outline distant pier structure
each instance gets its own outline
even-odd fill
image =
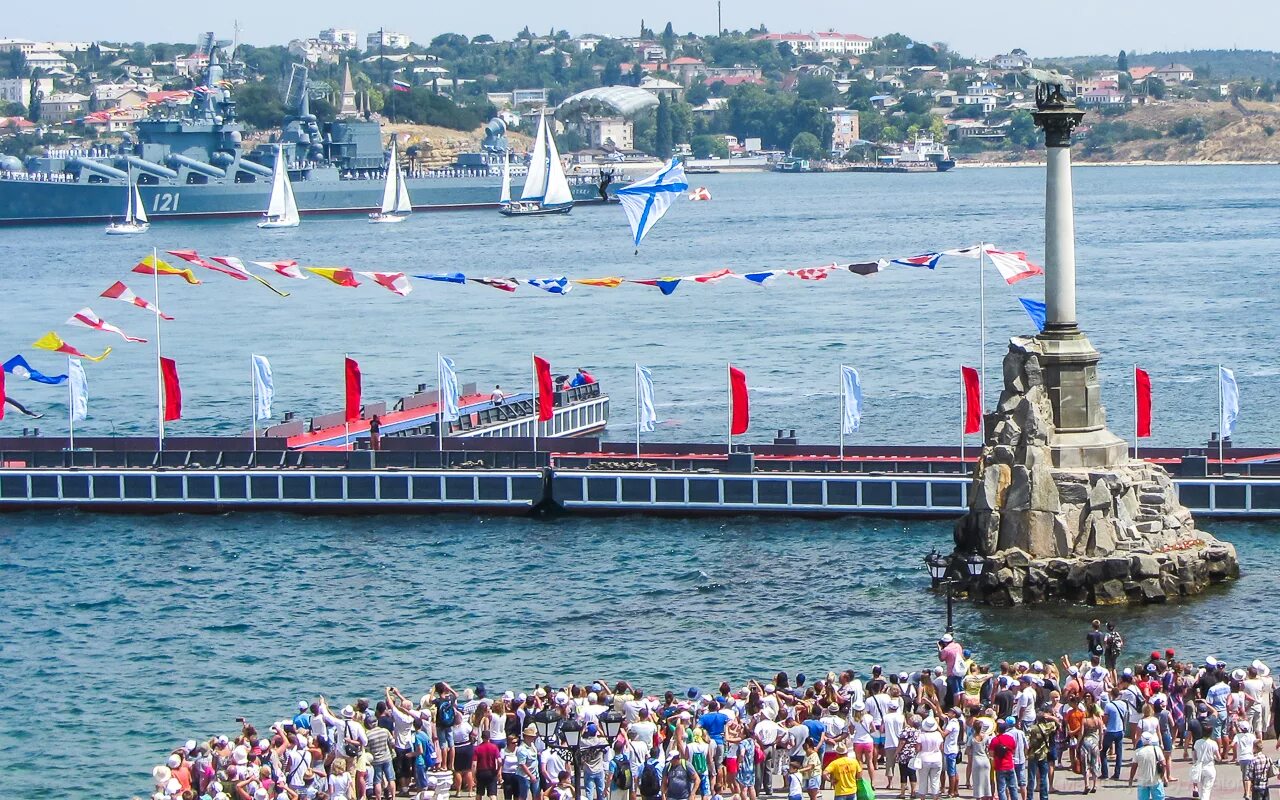
[[[1125,442],[1108,429],[1097,370],[1100,357],[1077,320],[1075,240],[1070,146],[1073,131],[1085,115],[1063,94],[1063,76],[1042,70],[1026,71],[1037,82],[1035,124],[1044,130],[1046,143],[1045,268],[1046,327],[1038,336],[1013,338],[1003,366],[1004,386],[997,408],[986,416],[984,448],[973,475],[967,514],[957,523],[950,571],[974,599],[1001,605],[1058,600],[1098,604],[1151,603],[1197,594],[1213,583],[1237,576],[1239,569],[1234,547],[1197,528],[1189,510],[1180,503],[1173,482],[1161,466],[1131,459]],[[965,561],[976,554],[985,558],[985,568],[973,579]]]

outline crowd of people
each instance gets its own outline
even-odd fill
[[[984,664],[949,633],[938,641],[938,662],[910,672],[873,667],[864,676],[852,668],[817,677],[779,672],[770,679],[652,694],[625,680],[491,692],[482,683],[460,690],[440,681],[415,702],[395,687],[336,708],[324,697],[298,701],[297,714],[261,729],[244,719],[237,734],[187,742],[153,770],[155,800],[392,800],[397,796],[525,800],[749,800],[785,794],[789,800],[815,800],[825,787],[839,800],[962,797],[978,800],[1047,800],[1062,770],[1079,775],[1083,793],[1095,793],[1103,779],[1136,785],[1139,800],[1162,800],[1176,751],[1191,762],[1190,781],[1199,800],[1212,800],[1219,765],[1238,764],[1246,800],[1265,800],[1276,763],[1263,753],[1263,740],[1280,731],[1280,690],[1264,662],[1231,666],[1211,656],[1195,660],[1180,659],[1174,649],[1152,651],[1144,660],[1124,659],[1121,633],[1096,621],[1086,636],[1087,657]],[[580,734],[576,749],[568,748],[568,729]],[[557,732],[545,739],[536,725]]]

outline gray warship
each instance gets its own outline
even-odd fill
[[[135,182],[150,220],[260,216],[268,206],[275,149],[282,146],[299,209],[302,215],[367,213],[379,209],[388,157],[379,123],[348,113],[322,125],[309,110],[306,69],[295,66],[286,100],[289,110],[278,141],[246,150],[242,147],[243,126],[236,120],[235,103],[214,53],[203,80],[187,101],[161,103],[136,124],[136,133],[117,150],[66,151],[30,158],[24,163],[13,157],[0,157],[0,225],[101,222],[124,216],[128,182]],[[458,170],[456,175],[411,176],[406,180],[415,210],[498,208],[500,168],[487,171]],[[601,202],[611,198],[611,173],[571,176],[571,191],[577,203]],[[494,119],[487,127],[481,164],[500,164],[509,152],[502,120]]]

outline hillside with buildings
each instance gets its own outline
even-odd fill
[[[724,158],[757,154],[835,161],[868,161],[892,156],[905,144],[924,136],[948,144],[960,162],[1035,161],[1040,139],[1031,119],[1034,93],[1021,71],[1035,64],[1071,73],[1070,90],[1090,115],[1078,133],[1083,160],[1277,160],[1275,98],[1280,80],[1280,57],[1270,53],[1225,51],[1039,59],[1017,48],[978,61],[899,33],[871,36],[847,31],[777,32],[761,28],[709,36],[652,30],[642,23],[635,36],[523,32],[509,42],[442,32],[425,38],[385,29],[365,34],[333,27],[284,44],[256,47],[204,36],[194,43],[41,42],[0,38],[0,152],[28,155],[58,143],[120,141],[142,117],[195,97],[211,57],[218,57],[237,101],[237,117],[260,138],[271,134],[285,116],[289,83],[300,64],[309,70],[310,111],[323,122],[336,115],[345,74],[351,72],[356,112],[394,124],[425,126],[409,144],[431,169],[480,144],[482,126],[496,115],[513,134],[527,134],[542,111],[556,108],[556,134],[562,151],[582,161],[624,161],[683,154]]]

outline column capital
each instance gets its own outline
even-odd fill
[[[1055,104],[1046,104],[1041,106],[1039,110],[1032,113],[1034,123],[1045,131],[1046,147],[1070,148],[1071,143],[1071,134],[1086,114],[1073,105]]]

